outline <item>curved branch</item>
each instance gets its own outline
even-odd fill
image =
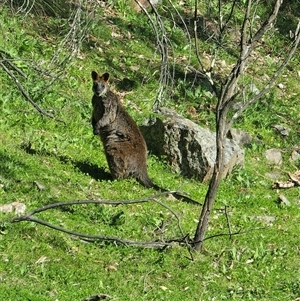
[[[136,2],[146,15],[151,24],[156,36],[156,40],[160,50],[161,56],[160,79],[159,87],[157,93],[158,95],[153,107],[155,111],[159,109],[163,103],[163,97],[164,91],[168,81],[168,75],[167,77],[168,69],[168,41],[166,31],[162,20],[154,5],[149,1],[149,3],[154,13],[156,18],[156,24],[153,20],[148,12],[142,4],[137,0],[133,0]],[[161,32],[160,34],[157,28],[156,25],[157,24]]]
[[[295,36],[295,37],[291,48],[286,57],[282,62],[281,64],[275,72],[271,79],[269,81],[261,91],[251,99],[244,104],[239,109],[234,115],[227,125],[227,129],[230,129],[233,124],[237,118],[241,116],[244,111],[251,105],[255,103],[257,101],[263,96],[270,91],[270,90],[275,84],[278,78],[291,59],[294,55],[299,45],[300,41],[300,34],[296,29]],[[300,28],[300,22],[299,20],[297,27],[297,29]]]
[[[12,218],[10,221],[12,223],[27,221],[34,222],[58,231],[82,238],[83,239],[90,242],[101,241],[109,241],[121,244],[128,245],[132,245],[159,248],[171,246],[175,242],[179,243],[184,243],[187,247],[192,257],[189,246],[190,246],[188,238],[188,235],[184,234],[184,233],[180,224],[180,220],[178,214],[168,206],[157,200],[156,198],[163,195],[169,194],[169,192],[163,192],[158,194],[150,196],[140,200],[134,200],[130,201],[126,200],[118,201],[110,201],[98,199],[96,200],[77,200],[66,202],[61,202],[50,204],[40,208],[35,209],[25,215]],[[183,237],[178,238],[174,238],[166,241],[141,241],[122,239],[117,237],[113,237],[100,235],[95,235],[87,234],[70,230],[53,224],[38,218],[32,215],[48,210],[64,206],[78,205],[83,204],[104,204],[116,206],[120,205],[124,205],[142,203],[148,202],[149,200],[153,200],[157,203],[169,210],[176,218],[178,222],[178,226]]]
[[[0,65],[7,74],[11,77],[22,94],[29,103],[42,115],[60,122],[65,123],[65,122],[48,113],[38,106],[31,98],[27,93],[21,84],[18,80],[16,76],[7,68],[3,62],[7,60],[4,57],[2,62],[2,60],[0,61]],[[12,65],[14,65],[10,62],[9,64]],[[15,69],[18,67],[14,67]]]

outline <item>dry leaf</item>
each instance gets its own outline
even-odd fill
[[[160,286],[160,288],[164,291],[166,291],[168,288],[164,286]]]
[[[106,266],[105,270],[108,271],[117,271],[118,270],[116,266],[114,265],[110,265]]]

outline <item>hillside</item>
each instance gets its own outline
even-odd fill
[[[199,253],[192,252],[184,243],[175,243],[163,248],[153,247],[157,241],[166,241],[183,237],[192,238],[199,218],[201,207],[178,201],[166,195],[160,195],[143,203],[115,205],[85,204],[59,207],[39,213],[37,217],[57,226],[73,231],[124,240],[120,243],[104,240],[93,242],[31,222],[9,223],[14,213],[0,213],[0,295],[2,300],[82,300],[98,294],[106,294],[112,300],[273,300],[298,300],[300,296],[299,224],[300,188],[296,187],[284,190],[271,189],[274,181],[288,181],[288,174],[300,169],[300,159],[290,157],[299,153],[300,72],[299,49],[272,90],[261,100],[247,109],[233,126],[252,134],[252,143],[245,147],[245,167],[237,169],[221,183],[203,250]],[[112,201],[144,200],[158,192],[143,187],[134,180],[115,181],[111,178],[100,140],[93,135],[91,124],[92,71],[109,72],[111,89],[117,93],[127,110],[138,124],[155,114],[153,108],[158,104],[171,108],[200,125],[215,130],[216,98],[197,72],[199,66],[194,49],[193,24],[193,2],[180,0],[173,5],[168,0],[157,6],[167,37],[167,77],[163,78],[159,40],[162,28],[155,28],[145,13],[136,11],[124,1],[44,1],[36,1],[32,7],[21,1],[4,1],[0,8],[0,102],[1,106],[0,133],[0,206],[16,202],[26,204],[26,212],[58,202],[98,199]],[[245,82],[261,89],[283,59],[291,44],[290,31],[296,28],[298,1],[292,1],[290,5],[285,4],[274,29],[270,31],[256,51],[245,76]],[[186,178],[174,172],[164,160],[148,154],[148,174],[158,186],[171,190],[179,190],[202,203],[209,184]],[[237,44],[236,31],[233,26],[232,33],[219,52],[214,74],[219,86],[236,59]],[[212,56],[214,26],[206,37],[205,33],[198,36],[202,56],[209,61]],[[278,148],[282,155],[282,164],[273,164],[266,159],[265,151]],[[257,7],[257,12],[262,20],[270,7],[263,5]],[[234,19],[237,28],[241,21],[242,3]],[[288,135],[282,135],[276,128],[277,124],[288,130]],[[280,193],[288,199],[289,203],[277,202]],[[143,243],[132,246],[123,242],[129,240]],[[148,13],[154,23],[154,12],[149,9]],[[198,11],[208,9],[203,4]],[[153,242],[149,246],[142,242]]]

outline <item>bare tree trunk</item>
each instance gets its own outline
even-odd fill
[[[283,0],[277,0],[270,15],[253,36],[249,36],[249,31],[252,32],[251,23],[252,25],[251,16],[252,1],[248,0],[243,23],[241,30],[240,47],[239,57],[235,65],[229,74],[218,95],[218,100],[216,116],[216,147],[217,155],[213,173],[199,219],[194,238],[193,245],[194,249],[200,251],[202,247],[207,229],[212,208],[220,185],[224,163],[224,143],[227,133],[234,121],[249,105],[257,101],[259,97],[263,96],[271,88],[281,72],[296,51],[300,38],[299,30],[300,26],[300,21],[295,32],[295,37],[290,50],[285,59],[275,72],[273,77],[261,92],[256,96],[245,102],[241,109],[237,112],[231,120],[227,120],[227,114],[237,96],[241,94],[238,90],[239,80],[247,67],[248,61],[253,49],[257,46],[257,43],[276,20],[278,12]],[[211,73],[204,72],[210,82],[214,85]]]
[[[222,98],[218,101],[216,116],[216,143],[217,149],[216,156],[216,160],[212,177],[210,181],[208,191],[207,191],[202,209],[199,219],[194,238],[193,246],[196,251],[201,251],[202,246],[208,226],[210,214],[212,210],[215,199],[220,185],[223,172],[224,162],[224,142],[227,134],[226,127],[226,118],[228,107],[223,107],[222,104],[223,103]]]
[[[256,0],[250,0],[242,1],[234,0],[230,5],[230,9],[225,11],[224,1],[220,0],[216,1],[218,8],[218,30],[214,31],[212,35],[214,43],[212,51],[209,55],[210,63],[207,62],[199,48],[197,27],[199,28],[199,14],[198,0],[194,0],[194,44],[195,54],[199,64],[199,70],[194,69],[199,76],[207,80],[218,99],[216,114],[216,159],[213,173],[200,215],[192,244],[195,250],[201,250],[205,238],[210,216],[222,178],[224,163],[224,154],[225,140],[227,133],[236,119],[241,116],[247,107],[255,103],[273,87],[279,76],[294,54],[300,41],[300,21],[296,30],[290,48],[285,57],[272,76],[259,93],[255,95],[249,90],[249,86],[244,80],[244,74],[254,49],[260,45],[259,41],[267,31],[274,26],[280,8],[284,0],[274,0],[273,8],[269,15],[263,23],[259,24],[256,7],[260,2]],[[243,20],[239,30],[240,34],[238,57],[235,64],[222,83],[220,88],[219,82],[214,76],[214,68],[224,41],[229,37],[230,40],[231,24],[237,22],[233,20],[236,10],[239,15],[244,8],[243,16]],[[154,105],[154,108],[158,108],[163,104],[162,97],[162,92],[165,85],[167,85],[168,54],[168,50],[172,45],[167,37],[167,32],[164,27],[163,18],[161,18],[157,10],[153,9],[156,20],[152,19],[149,13],[144,9],[145,14],[147,15],[152,25],[162,55],[161,66],[161,74],[159,94],[158,99]],[[233,105],[237,98],[239,98],[239,109],[233,112],[231,109]],[[183,18],[176,9],[182,23],[184,23],[184,28],[188,28]],[[228,118],[227,113],[231,110],[232,118]],[[139,0],[135,0],[135,2],[143,8]],[[188,33],[189,43],[192,42]],[[250,98],[244,98],[245,94]],[[172,5],[172,0],[168,2]]]

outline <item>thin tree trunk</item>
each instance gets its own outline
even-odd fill
[[[194,250],[201,251],[202,245],[204,241],[209,221],[209,219],[218,190],[220,185],[223,172],[224,162],[224,142],[226,135],[226,123],[227,107],[222,105],[223,101],[221,100],[217,104],[216,123],[216,144],[217,148],[216,152],[216,159],[213,174],[209,184],[209,186],[204,202],[200,215],[198,224],[196,230],[193,244]]]

